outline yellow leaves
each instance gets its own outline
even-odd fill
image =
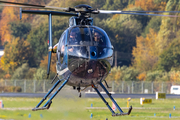
[[[0,27],[1,25],[0,30],[0,34],[2,42],[3,43],[6,41],[10,42],[11,40],[11,34],[9,30],[9,22],[12,21],[18,20],[19,16],[18,18],[18,14],[15,14],[18,9],[19,12],[19,9],[11,7],[4,7],[4,8],[2,12],[2,17],[0,23]]]
[[[166,4],[166,2],[161,2],[159,6],[159,9],[157,10],[161,11],[165,10]]]
[[[4,67],[3,67],[5,63],[4,57],[2,56],[0,60],[0,67],[3,71],[4,69]]]
[[[141,7],[142,9],[146,11],[150,9],[151,6],[153,1],[151,0],[136,0],[135,3],[136,8],[137,7]]]
[[[144,58],[144,54],[146,54],[145,48],[146,50],[145,45],[145,41],[143,37],[141,35],[140,37],[136,37],[136,47],[133,47],[132,55],[133,55],[135,59],[134,60],[134,64],[138,64],[136,65],[141,64],[142,59]]]
[[[12,69],[15,70],[15,69],[18,64],[16,62],[12,61],[10,61],[9,63],[9,67],[10,65]]]
[[[171,82],[180,82],[180,71],[174,71],[170,73],[170,78]]]
[[[0,79],[0,85],[3,85],[4,83],[4,79]]]
[[[137,80],[138,79],[141,81],[145,81],[146,79],[146,73],[144,72],[142,73],[141,73],[137,76]]]
[[[113,15],[112,19],[115,19],[121,15],[118,14],[114,14],[116,15]]]
[[[52,72],[56,73],[56,54],[52,54],[51,60],[51,64],[50,69]],[[45,56],[44,56],[42,61],[41,59],[40,67],[47,68],[48,62],[48,56],[49,55]]]
[[[118,34],[114,37],[117,39],[118,39],[119,35]]]
[[[4,78],[6,79],[10,79],[11,77],[11,75],[9,73],[5,75]]]
[[[121,73],[120,72],[116,72],[114,76],[114,80],[117,81],[120,79]]]
[[[135,5],[132,4],[128,5],[128,8],[133,8],[134,6]]]
[[[154,55],[158,55],[158,50],[154,48],[156,48],[156,43],[157,35],[152,28],[151,30],[150,28],[149,32],[151,33],[147,34],[146,41],[145,40],[146,44],[145,42],[146,46],[147,47],[149,48],[148,52],[149,50],[149,55],[153,56]]]
[[[141,7],[142,9],[146,11],[159,10],[160,11],[161,10],[165,10],[166,4],[166,2],[162,2],[158,4],[156,4],[155,5],[154,0],[136,0],[135,3],[136,8],[137,7]]]
[[[136,47],[133,47],[133,49],[132,54],[134,58],[133,62],[133,66],[137,68],[138,68],[143,71],[146,70],[144,71],[150,70],[152,69],[154,64],[157,62],[158,58],[158,49],[156,45],[157,34],[155,33],[153,29],[150,29],[150,33],[148,34],[146,38],[141,37],[143,36],[137,37],[136,38],[136,45],[137,43]]]
[[[111,69],[111,73],[107,76],[106,80],[114,80],[112,81],[116,80],[114,81],[119,81],[121,77],[121,72],[122,74],[120,67],[114,67]]]
[[[10,42],[12,38],[10,29],[8,28],[10,27],[9,23],[15,21],[19,21],[19,8],[11,7],[4,7],[2,11],[0,23],[0,34],[2,43],[3,45],[5,41]],[[29,21],[31,22],[33,18],[32,16],[34,15],[30,14],[23,14],[22,16],[22,20],[20,21]],[[42,0],[38,1],[34,0],[30,2],[32,3],[30,4],[36,4],[37,2],[40,3],[44,3],[44,0],[40,1]],[[20,2],[25,3],[29,3],[29,0],[23,0]],[[15,0],[11,0],[11,2],[19,2],[21,1]]]
[[[17,38],[15,39],[14,39],[9,43],[6,45],[4,52],[5,51],[4,55],[1,58],[0,63],[2,70],[6,72],[7,73],[12,74],[15,70],[18,67],[24,63],[28,62],[30,58],[31,58],[33,54],[33,50],[31,50],[30,45],[31,44],[26,41],[22,40],[20,40],[21,39]]]
[[[7,60],[5,56],[2,56],[1,61],[0,59],[1,69],[7,72],[8,74],[9,72],[8,73],[9,69],[10,67],[12,70],[16,70],[15,69],[17,65],[17,63],[12,60],[8,61]]]

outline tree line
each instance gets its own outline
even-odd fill
[[[179,30],[180,26],[179,21],[180,17],[175,17],[171,18],[169,17],[130,15],[91,15],[94,19],[94,25],[101,27],[106,31],[110,38],[115,50],[118,51],[119,55],[127,55],[130,57],[118,57],[117,64],[120,67],[114,67],[106,80],[115,80],[117,81],[122,80],[158,81],[156,80],[165,81],[176,81],[180,80],[179,72],[180,60],[179,46],[180,42]],[[0,44],[5,46],[5,53],[0,62],[0,78],[17,79],[44,79],[46,76],[48,45],[47,43],[48,39],[48,17],[35,15],[23,14],[23,18],[20,22],[19,17],[19,9],[10,7],[0,7]],[[68,0],[64,1],[60,0],[42,0],[37,1],[33,0],[10,0],[14,2],[19,2],[45,5],[61,7],[73,7],[79,4],[88,4],[94,8],[110,10],[124,10],[156,11],[176,11],[180,10],[178,0]],[[53,17],[52,30],[53,28],[53,44],[57,43],[62,33],[68,26],[68,17],[56,16],[58,17]],[[52,70],[51,78],[56,72],[55,68],[56,60],[55,56],[53,53],[51,69]],[[167,15],[172,13],[163,13]]]

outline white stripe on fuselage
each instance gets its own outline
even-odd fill
[[[57,75],[62,75],[69,70],[68,67],[62,70],[57,72],[59,74]]]

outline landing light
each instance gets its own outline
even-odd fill
[[[91,74],[89,73],[93,73],[93,69],[88,69],[88,73]]]

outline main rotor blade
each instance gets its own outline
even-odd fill
[[[50,6],[36,5],[32,4],[20,3],[14,2],[0,1],[0,3],[7,3],[5,4],[0,4],[0,6],[16,7],[20,7],[33,8],[46,9],[62,10],[67,11],[65,10],[69,10],[69,8],[64,8],[58,7]],[[7,4],[14,4],[12,5],[5,5]]]
[[[121,11],[124,12],[132,12],[145,13],[149,12],[158,13],[180,13],[180,11]]]
[[[78,16],[78,14],[74,13],[61,12],[57,11],[48,11],[44,10],[46,11],[41,10],[43,11],[39,10],[22,10],[22,13],[33,14],[45,15],[49,15],[51,12],[51,15],[56,15],[60,16],[58,15],[65,16]]]
[[[129,12],[119,11],[112,11],[102,10],[98,10],[100,14],[125,14],[138,15],[145,15],[156,16],[160,16],[173,17],[180,17],[176,15],[167,15],[157,14],[153,14],[139,13],[129,13],[131,12],[127,13]],[[137,10],[137,12],[138,12],[138,11]]]

